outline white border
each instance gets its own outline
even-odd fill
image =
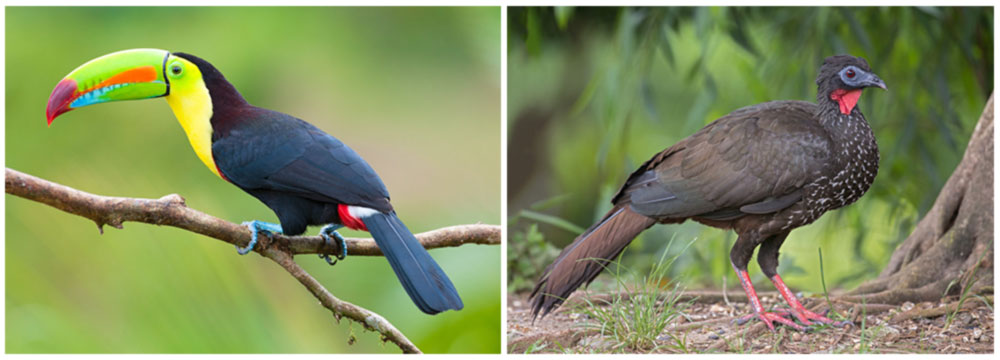
[[[202,6],[206,5],[223,6],[249,5],[294,6],[308,5],[401,6],[442,6],[446,5],[473,6],[501,6],[501,72],[501,116],[499,123],[501,138],[501,170],[500,193],[502,237],[501,254],[501,320],[499,334],[501,341],[501,355],[424,355],[431,358],[460,357],[463,359],[504,358],[563,359],[562,355],[529,355],[507,354],[506,324],[507,318],[507,268],[507,155],[507,6],[537,6],[539,2],[518,0],[496,1],[475,0],[457,1],[414,0],[328,1],[291,0],[285,1],[253,1],[217,0],[213,1],[177,0],[169,2],[129,1],[96,1],[8,0],[4,5],[22,6],[85,5],[110,5],[133,6],[137,5],[174,6]],[[628,6],[718,6],[729,5],[752,6],[756,5],[861,6],[885,5],[900,6],[919,6],[942,5],[942,2],[921,0],[904,3],[896,1],[886,1],[876,2],[853,0],[832,1],[826,0],[808,2],[772,1],[758,1],[752,4],[717,1],[700,2],[692,1],[631,1]],[[91,359],[150,357],[167,358],[230,358],[234,359],[276,357],[272,355],[73,355],[74,358]],[[610,1],[580,0],[576,1],[550,0],[543,5],[580,6],[619,6],[623,4]],[[0,356],[17,358],[47,359],[67,357],[71,355],[6,355],[5,340],[0,346]],[[996,1],[973,0],[943,6],[994,6],[994,19],[999,13]],[[377,359],[386,358],[394,355],[337,354],[337,359],[373,358]],[[0,266],[0,293],[6,300],[4,267]],[[723,357],[762,358],[766,356],[729,354],[725,355],[709,355],[710,358]],[[330,358],[330,355],[279,355],[283,357],[293,356],[300,359]],[[5,228],[5,205],[0,210],[0,227]],[[0,10],[0,28],[5,28],[5,8]],[[0,78],[6,85],[5,72],[5,58],[0,69]],[[5,248],[0,248],[0,265],[4,265]],[[991,359],[993,355],[971,355],[975,358]],[[994,184],[994,199],[1000,195],[1000,190]],[[0,322],[5,323],[5,308],[0,313]],[[998,49],[994,44],[994,62],[996,67]],[[5,98],[5,85],[0,91],[0,97]],[[5,37],[1,37],[0,42],[5,50]],[[819,355],[820,358],[832,358],[834,355]],[[575,357],[592,357],[598,355],[575,355]],[[1000,259],[995,250],[994,264]],[[5,113],[5,104],[0,106],[0,112]],[[994,200],[994,212],[1000,208]],[[1,147],[0,152],[5,157],[5,147]],[[1000,153],[1000,149],[994,148],[994,154]],[[4,335],[5,327],[0,330],[0,335]],[[999,321],[995,318],[994,330]],[[632,358],[641,356],[632,354]],[[902,357],[888,355],[892,358]],[[683,355],[669,355],[674,357]]]

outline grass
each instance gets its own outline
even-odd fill
[[[670,268],[683,251],[671,258],[667,259],[668,251],[673,243],[673,237],[660,257],[646,276],[640,276],[621,265],[620,260],[615,260],[612,273],[616,286],[614,295],[608,300],[593,302],[587,297],[577,310],[592,319],[582,325],[586,328],[595,330],[614,341],[612,351],[651,352],[665,346],[658,339],[664,328],[690,304],[678,302],[683,291],[679,285],[668,278]],[[686,350],[685,341],[669,334],[680,350]],[[635,280],[625,280],[630,273]]]
[[[776,338],[772,345],[771,352],[778,355],[782,341],[786,339],[786,329],[783,327],[775,333],[772,338]]]
[[[978,294],[974,294],[976,295],[972,295],[982,301],[985,306],[989,308],[990,312],[994,312],[993,306],[992,305],[989,300],[982,296]]]
[[[868,331],[866,331],[867,310],[866,301],[866,296],[862,296],[862,313],[861,318],[860,337],[859,348],[858,353],[866,353],[870,351],[870,345],[871,337]]]
[[[554,349],[548,349],[548,343],[546,343],[545,339],[540,339],[530,345],[524,352],[526,354],[530,354],[546,352],[553,353],[569,353],[568,349],[562,346],[560,342],[556,341],[551,344],[556,348]]]
[[[544,339],[539,339],[526,348],[524,352],[526,354],[531,354],[540,352],[546,348],[546,345]]]
[[[821,282],[825,299],[831,312],[837,316],[841,316],[834,308],[830,299],[828,291],[825,280],[825,274],[823,262],[822,249],[821,247],[817,248],[818,252],[819,259],[819,263],[821,278]]]
[[[745,333],[743,333],[739,338],[735,338],[731,339],[736,343],[730,342],[730,338],[722,337],[723,341],[725,342],[728,349],[734,350],[735,353],[743,354],[747,353],[747,349],[743,346],[746,344]]]
[[[671,335],[671,337],[674,341],[674,345],[670,347],[683,353],[691,353],[694,349],[689,348],[688,345],[687,332],[685,332],[680,335],[682,336],[677,336]]]

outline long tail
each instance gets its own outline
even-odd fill
[[[420,310],[428,314],[434,314],[451,309],[458,310],[463,309],[463,304],[453,284],[444,272],[414,236],[394,213],[387,214],[376,212],[369,216],[362,217],[361,219],[390,263],[392,268],[408,294]]]
[[[616,206],[599,222],[593,225],[565,248],[553,263],[546,268],[531,294],[533,319],[541,313],[542,318],[558,306],[578,288],[585,283],[589,284],[604,268],[611,260],[618,256],[629,243],[642,231],[655,224],[655,220],[633,212],[626,204]]]

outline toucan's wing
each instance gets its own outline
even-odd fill
[[[306,122],[288,115],[255,107],[251,114],[243,114],[239,124],[235,124],[226,134],[217,136],[212,145],[213,156],[220,171],[228,180],[245,190],[263,189],[286,192],[314,200],[368,207],[384,211],[390,211],[388,191],[374,170],[355,152],[340,141]]]

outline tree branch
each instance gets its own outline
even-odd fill
[[[5,185],[7,193],[54,207],[68,213],[84,217],[94,221],[103,234],[103,224],[122,229],[122,223],[129,221],[176,227],[197,233],[242,247],[249,243],[251,234],[245,226],[235,224],[187,207],[183,198],[175,193],[156,199],[110,197],[91,194],[7,168],[5,172]],[[365,329],[379,332],[383,339],[396,343],[405,353],[420,353],[419,349],[390,323],[380,315],[335,297],[316,280],[293,261],[295,254],[340,253],[336,244],[327,244],[320,236],[278,236],[261,236],[255,251],[279,264],[313,294],[323,306],[329,309],[338,321],[344,316],[362,325]],[[495,225],[474,224],[447,227],[415,235],[426,249],[458,246],[466,244],[500,245],[500,227]],[[346,238],[348,255],[382,256],[373,239]]]
[[[121,229],[123,222],[129,221],[171,226],[194,232],[243,247],[249,243],[251,235],[246,227],[213,216],[187,207],[183,198],[175,193],[156,199],[110,197],[91,194],[7,168],[5,182],[7,193],[52,206],[63,211],[90,219],[103,231],[103,224]],[[495,225],[472,224],[447,227],[415,235],[425,248],[453,247],[467,244],[500,245],[500,228]],[[259,238],[266,247],[274,245],[294,254],[340,253],[335,243],[327,245],[321,236],[277,236]],[[373,239],[346,238],[348,254],[352,256],[382,256]]]

